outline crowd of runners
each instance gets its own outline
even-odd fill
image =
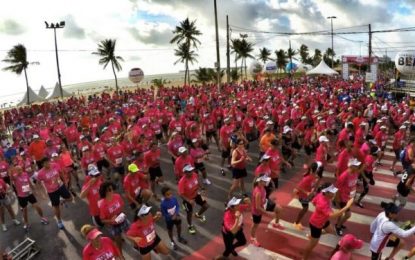
[[[215,85],[161,88],[157,91],[141,89],[111,94],[105,93],[87,97],[71,98],[65,101],[28,106],[4,111],[0,124],[2,128],[0,163],[0,225],[4,233],[10,226],[3,216],[6,209],[15,225],[20,225],[28,232],[31,225],[50,224],[37,201],[49,197],[58,229],[65,229],[61,216],[62,205],[71,203],[76,196],[87,200],[91,219],[80,231],[87,241],[82,254],[84,259],[124,259],[123,248],[131,244],[144,259],[151,259],[151,250],[165,256],[182,244],[187,244],[185,237],[198,234],[193,221],[205,222],[209,204],[205,192],[212,183],[204,164],[213,149],[220,149],[222,159],[218,167],[222,178],[233,178],[224,205],[222,232],[224,247],[222,258],[239,255],[235,249],[248,243],[261,247],[261,242],[256,237],[258,227],[263,221],[263,216],[271,216],[273,229],[281,230],[287,228],[279,221],[285,212],[275,192],[279,187],[279,175],[298,165],[295,158],[300,154],[305,154],[309,160],[304,166],[304,176],[293,191],[302,207],[292,225],[302,232],[308,226],[309,243],[302,253],[302,259],[310,259],[321,236],[327,233],[338,234],[339,242],[330,259],[350,259],[354,249],[362,248],[363,243],[358,234],[346,234],[345,230],[353,206],[365,208],[365,196],[377,179],[373,169],[381,164],[388,138],[393,137],[393,147],[396,157],[389,174],[401,177],[395,198],[385,198],[370,228],[373,235],[370,244],[372,259],[379,259],[385,246],[394,248],[388,259],[392,259],[404,245],[404,238],[415,233],[415,227],[402,228],[395,222],[400,209],[404,207],[408,196],[413,190],[415,159],[415,140],[411,136],[415,131],[415,114],[406,99],[396,102],[374,95],[364,87],[362,81],[346,81],[330,78],[319,78],[312,80],[249,81],[221,86],[220,93]],[[330,162],[336,162],[336,181],[330,184],[324,180],[325,168]],[[160,167],[161,151],[165,146],[171,158],[172,168],[167,172]],[[157,234],[155,221],[164,220],[170,241],[162,241]],[[11,206],[11,196],[15,196],[22,211],[23,223],[18,220]],[[164,183],[163,176],[174,174],[178,192]],[[250,215],[251,224],[248,240],[243,233],[243,221]],[[28,204],[35,209],[40,219],[28,219]],[[244,181],[248,175],[254,175],[253,187],[247,186]],[[247,164],[259,161],[254,172],[247,172]],[[315,209],[308,220],[303,219],[312,203]],[[259,151],[258,158],[252,158],[247,151]],[[134,219],[128,219],[126,212],[134,212]],[[363,187],[362,192],[356,194],[358,184]],[[187,217],[182,222],[181,211]],[[415,254],[414,250],[409,252],[408,258]]]

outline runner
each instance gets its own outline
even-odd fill
[[[94,223],[100,227],[104,226],[100,218],[100,214],[99,210],[98,203],[100,197],[99,192],[100,187],[103,182],[103,178],[100,172],[95,165],[88,165],[88,174],[85,178],[84,183],[81,190],[80,197],[81,199],[87,198],[88,202],[90,216],[93,218]]]
[[[405,206],[407,202],[407,198],[410,193],[415,191],[413,187],[413,184],[415,180],[415,176],[414,171],[415,163],[412,163],[402,174],[401,179],[397,186],[397,192],[395,196],[394,195],[393,200],[394,204],[398,199],[400,209],[401,209]]]
[[[144,174],[143,172],[139,172],[138,166],[134,163],[133,163],[128,166],[128,174],[125,176],[123,185],[126,198],[130,204],[130,208],[133,210],[140,208],[143,203],[146,204],[151,197],[152,193],[149,189],[148,191],[146,183],[148,180],[148,175]]]
[[[8,209],[7,210],[15,225],[20,225],[20,221],[16,219],[16,216],[11,206],[11,196],[12,192],[10,186],[2,179],[0,179],[0,223],[2,227],[3,232],[5,232],[8,230],[4,219],[4,209]]]
[[[155,250],[157,253],[161,253],[163,255],[169,255],[169,250],[166,245],[162,242],[160,238],[155,231],[155,227],[154,222],[160,219],[162,215],[158,211],[154,217],[150,212],[151,208],[143,204],[140,209],[139,209],[134,221],[129,229],[126,234],[128,239],[132,241],[136,250],[140,252],[141,259],[146,260],[151,260],[151,251]]]
[[[208,155],[210,154],[210,151],[206,149],[206,150],[202,148],[201,141],[197,139],[192,139],[192,142],[190,150],[190,154],[192,157],[195,163],[194,164],[195,169],[202,174],[202,183],[206,185],[210,185],[211,183],[209,179],[207,178],[207,174],[205,166],[203,162],[208,159]]]
[[[202,223],[206,222],[206,218],[203,214],[209,207],[207,201],[202,196],[199,190],[201,187],[198,181],[198,177],[193,166],[189,165],[185,165],[183,171],[185,174],[180,180],[178,184],[178,192],[181,197],[183,201],[183,205],[185,209],[187,214],[188,232],[191,234],[195,234],[196,230],[192,223],[193,210],[197,203],[201,208],[198,213],[197,211],[194,216],[199,219]]]
[[[119,250],[115,245],[111,239],[107,237],[103,237],[101,232],[96,228],[88,224],[83,226],[82,227],[80,232],[88,241],[87,245],[82,250],[83,260],[96,260],[109,259],[120,260],[124,259],[121,254]]]
[[[246,194],[246,192],[244,184],[244,178],[247,177],[246,164],[252,160],[248,155],[248,154],[245,148],[245,143],[243,140],[239,139],[237,141],[237,147],[233,150],[232,155],[231,163],[232,167],[232,177],[233,179],[232,184],[229,191],[228,196],[229,200],[233,195],[233,192],[237,189],[239,188],[242,194]]]
[[[148,151],[144,153],[144,160],[146,167],[148,167],[150,178],[151,191],[152,191],[154,199],[160,202],[160,198],[157,196],[155,188],[157,183],[158,184],[163,183],[163,175],[162,171],[160,167],[160,156],[161,152],[159,146],[158,148],[157,143],[153,142],[154,143],[151,143]]]

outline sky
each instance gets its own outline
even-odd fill
[[[131,68],[140,67],[146,75],[178,72],[184,69],[183,63],[173,64],[178,59],[174,55],[175,46],[169,43],[176,25],[185,19],[196,20],[196,26],[203,34],[199,37],[201,44],[198,48],[198,62],[190,65],[190,69],[201,67],[212,67],[216,60],[213,0],[43,0],[39,1],[27,0],[0,0],[0,60],[5,58],[8,50],[18,43],[25,45],[28,51],[28,61],[40,63],[32,66],[28,69],[29,85],[36,90],[43,86],[51,89],[57,81],[57,74],[53,30],[47,30],[43,21],[52,22],[66,21],[65,28],[57,30],[60,69],[63,87],[68,84],[114,78],[109,65],[105,70],[98,63],[98,57],[90,53],[96,50],[98,42],[105,39],[117,39],[116,54],[123,57],[122,71],[118,73],[118,77],[127,77]],[[305,32],[330,30],[330,21],[326,17],[334,15],[333,25],[335,32],[358,31],[367,32],[367,25],[371,24],[373,30],[378,30],[411,27],[415,16],[415,1],[409,0],[217,0],[221,61],[222,67],[226,65],[226,15],[228,15],[231,27],[231,38],[238,38],[240,33],[247,33],[249,41],[255,44],[255,56],[259,53],[258,48],[266,47],[273,52],[277,49],[287,49],[289,39],[293,49],[298,49],[301,44],[307,44],[312,54],[315,47],[324,50],[331,46],[331,36],[278,36],[274,33],[262,32]],[[407,47],[415,47],[410,41],[415,38],[415,32],[374,34],[373,43],[375,55],[383,56],[388,48],[388,55],[393,59],[397,51]],[[338,58],[342,55],[367,55],[368,34],[363,34],[334,36],[334,49]],[[26,88],[24,76],[0,70],[1,96],[24,92]],[[0,68],[4,68],[7,64],[0,61]]]

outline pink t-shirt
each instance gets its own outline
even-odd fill
[[[302,190],[309,192],[311,192],[313,185],[315,185],[317,179],[314,174],[309,174],[305,176],[304,176],[298,185],[298,189],[299,188]],[[302,191],[300,191],[299,190],[298,195],[300,199],[304,199],[307,198],[307,194]]]
[[[345,252],[342,250],[337,251],[333,256],[332,256],[330,260],[347,260],[351,259],[352,255],[352,253],[350,252]]]
[[[98,203],[99,211],[99,215],[102,220],[108,220],[112,218],[114,216],[118,216],[122,211],[124,206],[124,202],[122,198],[119,194],[114,193],[112,197],[112,200],[110,201],[106,199],[101,199]]]
[[[254,204],[256,203],[255,196],[256,198],[257,194],[260,194],[260,206],[263,208],[265,208],[266,198],[266,192],[265,188],[258,186],[257,186],[253,189],[252,194],[252,204],[251,202],[252,208],[252,214],[255,215],[262,215],[262,213],[256,210],[256,205]]]
[[[340,176],[337,180],[336,182],[336,186],[338,189],[338,194],[339,192],[340,199],[342,202],[346,202],[352,197],[354,197],[354,193],[356,192],[356,183],[357,185],[358,174],[352,173],[350,174],[346,169]]]
[[[331,205],[330,207],[331,202],[330,199],[326,198],[322,193],[317,194],[312,201],[312,202],[315,206],[315,210],[312,214],[309,223],[318,228],[322,228],[329,219],[330,215],[332,212]]]
[[[84,248],[83,251],[83,260],[109,260],[116,259],[114,258],[120,256],[120,253],[118,249],[110,238],[106,237],[101,237],[103,238],[100,238],[101,247],[99,249],[95,249],[89,242]]]
[[[17,193],[17,196],[23,198],[29,196],[32,192],[30,186],[30,179],[29,175],[25,172],[20,173],[22,174],[14,174],[13,177],[13,181],[15,185]]]
[[[48,193],[51,193],[59,189],[59,188],[62,184],[59,173],[60,167],[56,164],[52,164],[51,162],[50,169],[47,169],[43,168],[38,172],[37,179],[40,181],[42,181]]]
[[[197,148],[192,148],[190,151],[190,153],[196,163],[202,163],[203,161],[203,156],[205,155],[205,151],[201,148],[199,147]]]

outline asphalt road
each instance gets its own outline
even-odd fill
[[[86,242],[79,232],[82,225],[93,222],[88,213],[87,201],[75,198],[75,202],[62,209],[62,218],[65,226],[65,230],[59,230],[54,219],[52,209],[48,204],[49,200],[42,199],[38,196],[45,214],[50,220],[50,225],[42,225],[39,218],[33,209],[29,207],[29,217],[31,224],[31,230],[26,234],[21,225],[15,227],[6,213],[6,221],[9,231],[0,233],[0,249],[8,251],[19,243],[27,236],[34,240],[41,251],[35,259],[81,259],[82,250]],[[191,254],[205,245],[220,234],[224,205],[231,182],[231,175],[228,170],[224,178],[220,173],[220,154],[215,145],[211,145],[211,153],[209,161],[205,162],[209,178],[212,183],[207,189],[207,196],[210,207],[206,213],[207,223],[200,223],[197,219],[193,220],[198,232],[194,235],[188,234],[184,211],[181,212],[183,224],[183,236],[189,241],[188,245],[179,245],[179,250],[171,251],[171,255],[160,259],[180,259]],[[172,188],[177,196],[177,187],[174,178],[172,161],[163,145],[161,165],[165,179],[165,184]],[[248,166],[248,176],[246,180],[248,192],[252,190],[253,171],[258,161],[258,145],[255,141],[250,147],[249,151],[254,160]],[[296,166],[280,177],[280,188],[284,185],[287,179],[291,178],[293,173],[302,172],[299,170],[306,158],[300,155],[295,161]],[[164,221],[161,219],[157,224],[157,233],[168,246],[170,241],[167,234]],[[134,250],[128,242],[124,246],[124,254],[127,259],[140,259],[139,253]],[[159,207],[159,202],[151,201],[153,214]],[[129,207],[127,211],[130,221],[134,217]],[[17,213],[18,207],[15,199],[13,207]],[[218,248],[218,256],[224,248]],[[160,258],[153,253],[153,259]],[[22,219],[20,211],[17,218]],[[160,188],[156,189],[160,193]]]

